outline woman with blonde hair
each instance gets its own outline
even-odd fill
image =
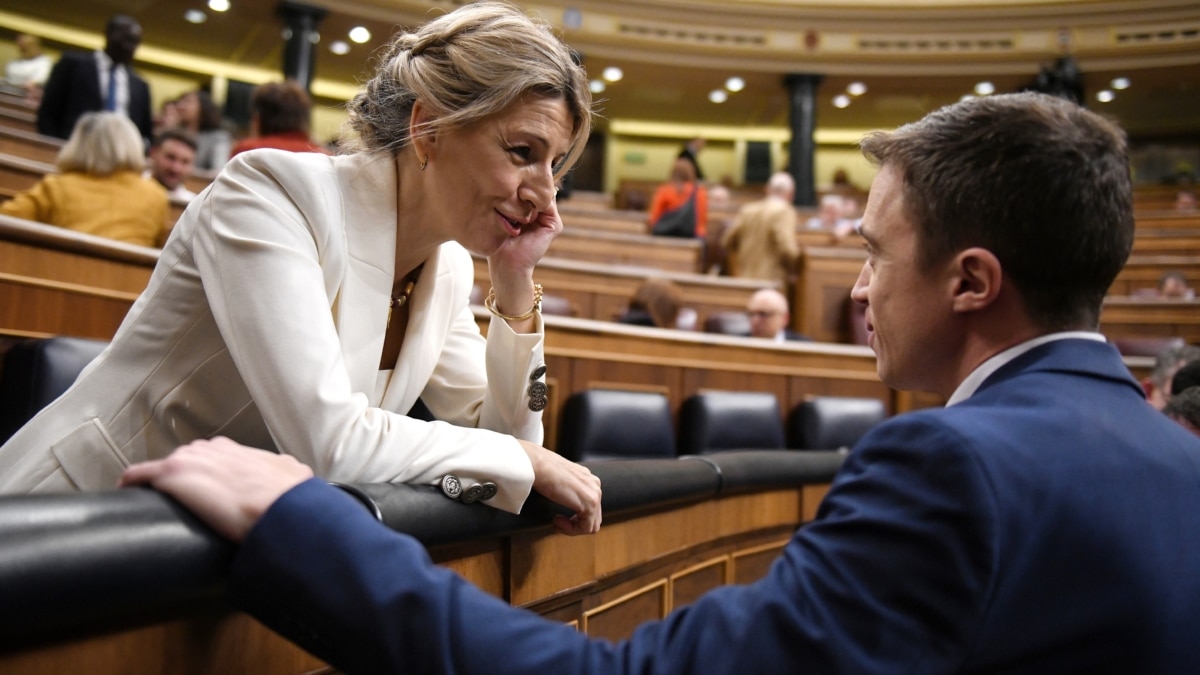
[[[138,130],[128,118],[112,112],[95,112],[82,115],[57,158],[57,167],[61,173],[47,175],[31,189],[0,205],[0,213],[53,225],[80,232],[145,246],[158,246],[166,231],[169,208],[167,193],[156,182],[143,179],[143,142]]]
[[[587,74],[549,28],[505,3],[469,4],[394,38],[364,90],[350,104],[350,122],[359,137],[357,152],[337,156],[258,149],[237,155],[180,218],[148,285],[107,349],[70,390],[0,447],[0,492],[112,488],[126,463],[165,456],[182,443],[217,436],[295,456],[324,478],[344,483],[405,482],[439,486],[447,497],[519,512],[532,488],[574,513],[555,522],[568,533],[594,532],[600,525],[600,482],[590,471],[543,448],[541,414],[547,404],[540,297],[533,269],[563,225],[555,206],[555,184],[577,159],[591,128]],[[484,302],[490,321],[484,338],[468,301],[474,281],[471,254],[487,259],[491,290]],[[433,421],[408,414],[424,407]]]

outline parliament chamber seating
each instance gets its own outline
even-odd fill
[[[680,409],[679,455],[697,455],[729,450],[782,450],[785,446],[785,434],[777,397],[773,393],[745,391],[703,391],[685,400]]]
[[[1123,356],[1136,356],[1155,357],[1162,352],[1168,349],[1183,347],[1186,343],[1183,337],[1169,336],[1154,337],[1149,336],[1145,337],[1114,337],[1109,340]]]
[[[887,418],[887,412],[882,401],[873,398],[834,396],[814,396],[800,403],[790,411],[788,421],[789,447],[806,450],[835,450],[852,447],[873,427]]]
[[[5,441],[38,412],[66,391],[74,382],[81,371],[108,345],[108,341],[73,337],[51,337],[53,338],[25,340],[14,345],[4,354],[3,368],[0,372],[0,443]]]
[[[676,442],[669,399],[661,393],[608,389],[591,389],[572,393],[563,406],[558,430],[557,453],[573,461],[621,458],[671,458],[676,456]]]

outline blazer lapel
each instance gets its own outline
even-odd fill
[[[335,163],[344,198],[342,205],[348,258],[346,270],[333,304],[333,316],[353,390],[365,393],[369,400],[373,398],[387,324],[395,259],[396,177],[394,160],[387,156],[378,157],[363,153],[336,158]]]
[[[438,251],[426,262],[411,299],[409,323],[403,344],[381,404],[383,409],[406,414],[415,403],[435,369],[447,333],[453,321],[455,283],[450,266],[442,263],[442,250],[440,246]]]

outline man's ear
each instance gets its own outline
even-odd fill
[[[409,137],[412,145],[417,154],[418,165],[424,163],[435,148],[437,134],[432,123],[435,118],[421,100],[416,100],[413,105],[409,123]]]
[[[999,295],[1003,282],[1003,274],[999,259],[990,251],[984,248],[974,247],[961,251],[954,257],[952,271],[954,288],[952,304],[954,311],[961,312],[979,311],[993,304]]]

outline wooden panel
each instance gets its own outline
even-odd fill
[[[698,564],[670,576],[670,602],[672,610],[693,603],[708,591],[731,582],[731,556],[721,556]]]
[[[793,329],[817,341],[844,343],[850,343],[849,321],[847,311],[850,292],[862,269],[866,254],[859,248],[843,247],[808,247],[803,252],[793,298]]]
[[[655,237],[644,234],[631,234],[573,229],[564,231],[551,244],[548,255],[562,259],[577,260],[614,265],[629,265],[664,271],[694,273],[702,271],[704,249],[702,240],[667,237]]]
[[[1152,337],[1179,336],[1189,343],[1200,343],[1200,300],[1152,300],[1133,298],[1110,297],[1105,300],[1101,316],[1101,332],[1110,338],[1143,336]]]
[[[110,339],[113,335],[136,298],[136,294],[108,291],[77,285],[46,281],[0,272],[0,330]]]
[[[766,576],[773,562],[777,559],[789,540],[785,539],[745,550],[736,552],[731,556],[733,573],[731,583],[744,584],[753,582]]]
[[[1155,289],[1162,274],[1167,271],[1178,271],[1183,273],[1191,287],[1200,287],[1200,257],[1181,255],[1132,255],[1107,292],[1109,296],[1133,296],[1140,290]]]
[[[65,143],[62,139],[46,136],[31,132],[0,126],[0,153],[52,165],[56,162],[59,153]]]
[[[640,624],[646,621],[664,618],[667,612],[667,582],[662,580],[597,608],[584,613],[583,628],[590,637],[607,639],[615,641],[626,637]]]
[[[31,189],[46,173],[52,173],[56,170],[53,165],[5,154],[0,156],[0,194],[9,197]]]

